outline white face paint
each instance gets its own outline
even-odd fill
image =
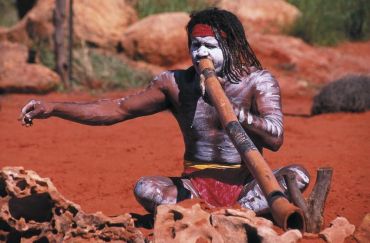
[[[224,58],[222,51],[216,38],[212,36],[208,36],[204,37],[192,37],[191,40],[190,52],[192,60],[192,62],[198,74],[200,74],[199,67],[198,67],[200,59],[205,57],[209,58],[213,61],[215,68],[216,73],[220,75],[223,66]]]

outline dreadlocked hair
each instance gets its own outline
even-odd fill
[[[215,37],[219,44],[224,56],[224,62],[222,68],[222,74],[226,76],[232,83],[239,83],[242,76],[250,74],[252,66],[260,70],[263,69],[255,54],[247,41],[243,26],[236,16],[232,13],[228,11],[215,8],[210,8],[200,11],[190,13],[190,20],[186,27],[188,38],[188,46],[190,49],[191,41],[191,34],[193,29],[196,24],[205,24],[211,26],[215,35]],[[221,34],[223,32],[227,35]]]

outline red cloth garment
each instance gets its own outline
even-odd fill
[[[217,207],[227,207],[235,205],[244,185],[245,177],[235,181],[229,181],[222,178],[217,178],[217,173],[213,173],[214,171],[210,170],[202,174],[203,170],[199,170],[192,168],[186,168],[184,172],[184,176],[188,177],[195,189],[197,190],[200,197],[210,204]],[[239,173],[240,169],[237,173],[241,175],[244,173]],[[200,174],[196,172],[201,172]],[[217,171],[220,172],[220,170]]]

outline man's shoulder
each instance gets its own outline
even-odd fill
[[[262,69],[252,68],[249,74],[242,78],[242,81],[247,83],[257,85],[261,83],[269,82],[273,83],[277,83],[277,81],[273,74],[269,71],[265,69]]]
[[[258,78],[262,77],[266,78],[273,77],[272,73],[266,69],[258,69],[253,67],[251,70],[251,72],[249,76],[252,78]]]
[[[192,67],[187,68],[189,69],[184,69],[168,70],[161,73],[154,77],[153,81],[152,82],[153,84],[162,86],[165,85],[172,85],[177,84],[180,82],[185,82],[193,79],[195,71],[196,70]]]

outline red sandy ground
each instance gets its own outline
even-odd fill
[[[56,93],[43,96],[29,95],[0,95],[0,168],[7,166],[22,166],[26,169],[34,170],[43,177],[50,177],[60,192],[68,199],[80,205],[85,212],[101,211],[108,215],[114,215],[130,212],[145,214],[145,212],[136,201],[132,192],[135,181],[142,175],[158,175],[175,176],[181,174],[182,166],[183,142],[177,123],[168,111],[154,115],[129,121],[108,127],[96,127],[86,126],[56,118],[45,120],[36,120],[34,126],[30,128],[22,127],[17,120],[21,107],[31,98],[50,100],[91,100],[104,97],[118,97],[125,94],[106,94],[93,96],[88,94],[62,94]],[[326,225],[337,216],[344,216],[352,223],[358,226],[366,213],[370,213],[370,185],[369,181],[370,169],[369,157],[370,121],[370,112],[356,114],[340,113],[322,115],[310,118],[291,116],[285,116],[285,139],[283,147],[276,153],[266,151],[265,156],[271,167],[275,168],[293,163],[303,164],[311,174],[314,183],[317,168],[325,166],[334,167],[334,175],[325,210]],[[285,113],[308,114],[312,101],[307,98],[283,99],[283,108]],[[311,191],[313,182],[307,191]]]

